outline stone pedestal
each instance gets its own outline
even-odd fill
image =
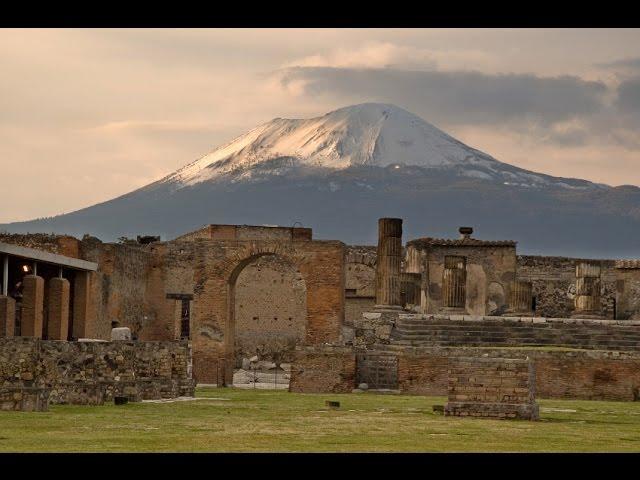
[[[41,338],[43,333],[44,293],[44,279],[36,275],[26,275],[23,279],[22,317],[21,320],[21,336],[27,336]]]
[[[48,323],[47,327],[48,339],[55,340],[67,340],[68,336],[69,320],[70,284],[68,280],[63,278],[53,278],[49,280],[48,301]]]
[[[129,327],[118,327],[112,329],[111,334],[111,341],[131,341],[132,339],[131,331]]]
[[[0,296],[0,337],[10,337],[14,336],[15,320],[15,300],[8,296]]]
[[[378,225],[378,231],[379,235],[378,240],[376,274],[376,310],[381,309],[402,310],[401,288],[400,281],[402,245],[402,219],[394,218],[380,218]]]
[[[601,288],[601,268],[600,263],[590,262],[576,262],[576,285],[575,308],[572,318],[588,318],[599,319],[603,318],[600,292]]]

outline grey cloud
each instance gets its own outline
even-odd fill
[[[617,93],[616,106],[623,112],[628,112],[640,114],[640,77],[637,77],[630,79],[623,82],[619,85]]]
[[[595,65],[602,68],[613,70],[624,69],[640,69],[640,57],[638,58],[629,58],[621,59],[609,62],[601,63]]]
[[[542,125],[549,125],[576,117],[594,114],[603,109],[603,97],[607,89],[604,83],[583,80],[574,76],[545,77],[517,74],[491,75],[477,72],[413,71],[394,69],[362,69],[311,67],[298,67],[285,70],[281,80],[285,86],[292,82],[303,81],[305,93],[309,95],[338,95],[350,100],[354,99],[385,101],[402,105],[432,121],[448,124],[504,124],[520,121]]]

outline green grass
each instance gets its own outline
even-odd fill
[[[433,413],[432,405],[446,403],[446,398],[397,395],[355,394],[296,394],[278,391],[201,388],[196,393],[202,400],[161,404],[133,403],[123,406],[51,406],[49,412],[0,412],[0,452],[7,452],[248,452],[392,452],[443,452],[550,451],[554,452],[613,451],[640,451],[640,403],[622,402],[540,400],[541,418],[539,422],[454,418]],[[329,399],[341,401],[340,410],[328,410],[323,403]]]

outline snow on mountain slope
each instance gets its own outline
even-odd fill
[[[586,188],[589,182],[561,179],[531,172],[508,165],[462,143],[415,115],[394,105],[366,103],[342,108],[319,117],[308,119],[287,119],[277,118],[250,131],[163,179],[178,188],[212,180],[230,173],[242,180],[250,180],[256,166],[273,170],[269,173],[277,175],[281,166],[295,166],[339,170],[354,166],[371,166],[384,167],[397,164],[431,168],[456,170],[458,175],[502,182],[506,185],[525,187],[546,186],[552,184],[565,188]]]

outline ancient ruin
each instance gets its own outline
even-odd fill
[[[109,244],[87,235],[80,240],[69,236],[0,234],[1,285],[0,316],[1,399],[8,408],[37,408],[41,387],[53,402],[99,403],[116,391],[106,381],[117,376],[132,398],[184,394],[191,383],[253,387],[260,383],[305,392],[347,392],[360,389],[435,395],[447,395],[451,367],[462,358],[480,358],[486,354],[498,365],[504,357],[516,364],[528,358],[536,374],[529,386],[541,396],[553,398],[602,398],[632,401],[640,396],[640,264],[638,260],[601,260],[517,255],[515,241],[476,239],[471,227],[460,227],[458,239],[419,238],[402,243],[402,218],[381,218],[378,246],[349,246],[339,241],[314,240],[311,228],[234,225],[209,225],[166,242],[150,235]],[[46,367],[27,381],[9,367],[17,348],[48,352],[38,360],[63,351],[68,365],[97,365],[83,375],[86,395],[78,397],[72,368],[63,372]],[[159,350],[152,363],[166,365],[159,369],[120,366],[116,376],[109,355],[126,345],[132,354]],[[176,371],[173,364],[177,350],[184,359]]]

